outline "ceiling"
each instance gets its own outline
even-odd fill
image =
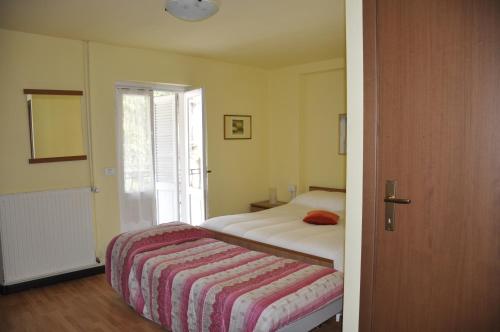
[[[75,39],[95,41],[129,46],[164,50],[266,68],[274,68],[323,60],[345,56],[345,35],[344,0],[219,0],[221,7],[216,15],[204,21],[193,23],[179,20],[164,12],[164,0],[0,0],[0,28]]]

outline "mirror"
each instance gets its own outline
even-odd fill
[[[25,89],[24,92],[27,96],[28,104],[29,122],[31,149],[31,158],[28,163],[34,163],[53,162],[75,160],[83,160],[87,159],[84,150],[83,128],[82,123],[82,91],[56,90],[43,90]]]

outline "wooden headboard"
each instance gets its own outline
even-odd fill
[[[346,192],[346,189],[333,188],[325,187],[314,186],[310,186],[309,189],[309,191],[319,190],[333,192]]]

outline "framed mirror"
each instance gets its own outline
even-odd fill
[[[79,160],[83,160],[87,159],[84,150],[84,142],[82,114],[82,100],[83,92],[71,90],[47,90],[25,89],[24,92],[27,97],[31,151],[31,157],[28,163],[40,163]]]

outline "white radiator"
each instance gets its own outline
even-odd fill
[[[0,281],[4,286],[42,277],[78,270],[86,267],[95,266],[95,243],[93,234],[91,193],[90,188],[75,189],[5,195],[0,196]]]

